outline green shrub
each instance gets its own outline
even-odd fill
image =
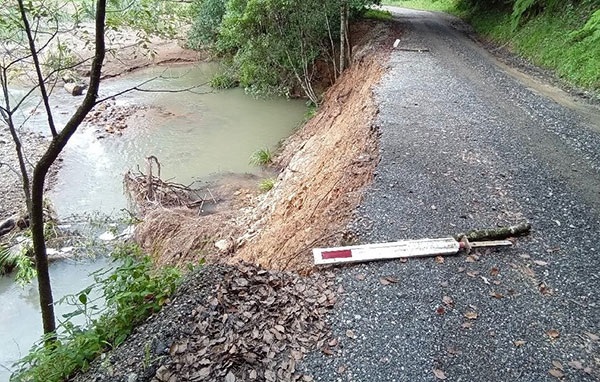
[[[169,267],[154,270],[149,256],[139,257],[140,249],[135,245],[128,245],[119,249],[115,255],[120,264],[112,273],[108,270],[95,272],[95,283],[78,294],[65,297],[60,300],[74,306],[75,310],[63,316],[67,320],[61,323],[58,332],[58,339],[52,346],[44,346],[44,338],[16,365],[18,369],[11,377],[11,381],[38,381],[53,382],[64,381],[80,370],[85,370],[93,359],[103,352],[122,343],[135,327],[141,323],[150,315],[160,310],[175,290],[180,278],[179,270]],[[86,326],[75,326],[70,319],[81,314],[86,318]],[[98,308],[93,296],[99,292],[105,297],[105,308]]]
[[[188,46],[193,49],[199,49],[205,46],[209,46],[215,43],[219,34],[219,30],[222,19],[226,11],[226,0],[194,0],[192,4],[192,9],[191,11],[193,19],[192,27],[188,35]]]
[[[364,18],[377,20],[384,21],[388,21],[393,19],[392,14],[388,11],[381,10],[377,9],[369,9],[364,12],[363,17]]]

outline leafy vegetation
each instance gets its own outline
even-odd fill
[[[277,181],[273,178],[267,178],[262,180],[261,180],[259,184],[259,190],[263,192],[266,192],[272,189],[274,186],[276,182]]]
[[[376,2],[376,0],[337,0],[324,2],[313,0],[194,0],[193,9],[194,24],[190,33],[188,45],[195,48],[208,46],[221,56],[227,58],[235,80],[227,83],[238,83],[250,93],[258,95],[267,95],[271,94],[292,95],[302,92],[315,104],[319,103],[320,97],[313,87],[316,78],[315,63],[320,60],[329,62],[337,76],[336,42],[340,37],[340,11],[345,4],[349,5],[353,15],[358,15],[365,6]],[[220,78],[217,83],[223,83]]]
[[[257,166],[266,166],[272,163],[273,159],[273,153],[267,148],[262,148],[253,153],[250,159],[250,163]]]
[[[452,13],[456,7],[456,0],[384,0],[383,3],[387,5],[391,5],[414,9],[420,9],[427,10],[448,12]]]
[[[392,14],[388,11],[381,10],[377,9],[369,9],[364,12],[363,16],[364,18],[377,20],[384,21],[388,21],[392,19]]]
[[[114,271],[104,270],[95,273],[95,283],[77,294],[65,297],[60,301],[74,306],[74,311],[62,317],[66,319],[59,327],[57,341],[50,346],[44,345],[44,339],[33,348],[31,352],[18,363],[18,371],[11,377],[11,381],[64,381],[78,371],[86,369],[91,361],[104,351],[122,343],[135,327],[145,320],[150,315],[160,310],[175,290],[180,280],[180,271],[170,267],[154,269],[149,257],[143,256],[138,245],[129,244],[120,248],[114,253],[115,259],[119,264]],[[80,326],[72,324],[71,318],[83,316],[86,322]],[[106,305],[99,309],[99,298],[93,296],[103,296]]]

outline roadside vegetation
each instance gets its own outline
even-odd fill
[[[226,66],[213,82],[217,87],[241,86],[249,93],[256,95],[279,95],[307,97],[315,106],[319,104],[322,90],[333,83],[349,63],[351,45],[348,39],[348,19],[357,17],[367,10],[367,6],[378,3],[378,0],[337,0],[324,2],[313,0],[194,0],[192,7],[193,21],[188,43],[191,48],[200,49],[209,48],[222,59]]]
[[[537,65],[553,71],[561,78],[574,85],[596,92],[600,92],[600,0],[572,0],[568,1],[546,0],[487,1],[483,0],[389,0],[385,4],[449,12],[470,22],[478,33],[499,45],[507,47]]]
[[[115,269],[103,270],[94,273],[95,283],[77,294],[64,297],[60,302],[72,306],[74,311],[63,316],[63,320],[57,329],[56,339],[50,347],[42,340],[17,365],[17,371],[11,376],[11,381],[36,381],[57,382],[66,380],[78,372],[86,369],[91,361],[100,354],[122,343],[136,326],[143,322],[147,317],[161,309],[175,290],[181,278],[180,272],[172,267],[153,268],[151,259],[143,254],[137,245],[125,244],[114,252],[113,256],[117,265]],[[72,319],[76,317],[84,318],[81,325],[74,325]]]

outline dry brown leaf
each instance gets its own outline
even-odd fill
[[[465,322],[460,326],[464,329],[468,329],[472,328],[473,324],[472,322]]]
[[[329,356],[334,354],[334,352],[327,346],[325,346],[321,348],[321,350],[324,354],[329,355]]]
[[[490,296],[497,299],[501,299],[504,298],[504,295],[500,293],[493,291],[491,291],[490,294]]]
[[[443,264],[445,261],[444,257],[440,256],[436,256],[434,260],[437,264]]]
[[[253,380],[257,379],[257,374],[256,370],[252,369],[249,373],[249,378]]]
[[[534,262],[535,264],[540,266],[544,266],[548,265],[548,263],[544,261],[540,260],[533,260],[533,264]]]
[[[454,302],[452,298],[448,296],[444,296],[442,299],[443,304],[447,305],[445,306],[450,306],[450,307],[454,305]]]
[[[364,281],[366,277],[364,274],[358,274],[354,277],[359,281]]]
[[[555,360],[553,360],[552,363],[553,366],[558,369],[563,370],[564,370],[563,366],[559,361]]]
[[[478,313],[474,311],[468,311],[464,314],[464,318],[465,317],[470,320],[474,320],[478,318]]]
[[[334,338],[332,339],[328,342],[328,345],[331,347],[336,347],[338,344],[338,339],[336,338]]]
[[[580,370],[584,368],[582,362],[578,361],[579,360],[575,360],[567,363],[569,366],[575,369]]]
[[[557,330],[555,329],[551,329],[546,332],[546,334],[552,339],[556,339],[560,337],[560,332]]]
[[[195,373],[194,372],[193,379],[197,380],[200,380],[205,379],[209,377],[211,373],[211,367],[204,367],[206,368],[202,368]]]
[[[398,283],[400,281],[396,278],[391,276],[385,276],[381,278],[380,279],[380,283],[383,285],[389,285],[394,283]]]
[[[526,254],[521,254],[518,256],[524,259],[530,259],[531,257],[530,255]]]
[[[249,285],[249,281],[247,279],[243,278],[238,278],[234,279],[234,281],[238,286],[242,287],[247,286]]]
[[[463,267],[459,267],[457,270],[458,273],[461,273],[465,271],[465,268]]]
[[[357,336],[354,332],[353,330],[347,330],[346,333],[346,335],[348,338],[355,339],[357,338]]]
[[[275,372],[274,372],[271,370],[265,370],[264,376],[266,381],[271,382],[275,382],[277,378]]]
[[[477,271],[470,271],[465,273],[467,274],[467,275],[471,277],[475,277],[481,272]]]
[[[490,276],[494,277],[498,276],[499,272],[499,268],[495,267],[492,267],[490,271]]]
[[[445,314],[445,308],[442,306],[438,306],[436,310],[436,314],[441,315]]]
[[[462,354],[462,351],[461,351],[457,348],[453,346],[450,346],[446,349],[449,354],[454,355],[458,355]]]
[[[554,368],[549,370],[549,374],[555,377],[556,378],[560,379],[564,377],[564,376],[563,372],[558,369]]]
[[[447,377],[443,371],[439,369],[434,369],[433,372],[436,378],[440,380],[444,380],[448,378]]]
[[[466,257],[465,261],[469,263],[472,263],[477,261],[475,257],[471,255],[470,255]]]
[[[337,373],[340,374],[341,374],[345,373],[346,369],[346,366],[344,365],[340,365],[337,369]]]
[[[525,345],[526,341],[522,340],[517,340],[513,342],[516,347],[523,347],[521,346]]]
[[[600,337],[597,335],[593,333],[589,332],[585,332],[585,333],[592,341],[596,341],[600,340]]]

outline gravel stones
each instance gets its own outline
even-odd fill
[[[532,235],[518,239],[514,248],[476,251],[469,256],[444,257],[444,262],[429,258],[361,264],[335,269],[345,292],[329,319],[334,336],[351,340],[330,357],[316,352],[308,356],[301,369],[319,381],[432,381],[445,379],[455,381],[553,381],[561,375],[570,380],[593,381],[600,380],[600,343],[585,333],[600,334],[599,269],[597,235],[600,230],[600,156],[600,136],[582,115],[535,93],[498,67],[482,49],[448,23],[448,17],[434,13],[403,10],[396,15],[406,30],[400,46],[430,51],[393,51],[389,63],[389,71],[375,90],[380,109],[379,118],[381,157],[374,180],[351,226],[361,244],[452,235],[465,230],[515,224],[526,219],[533,223]]]

